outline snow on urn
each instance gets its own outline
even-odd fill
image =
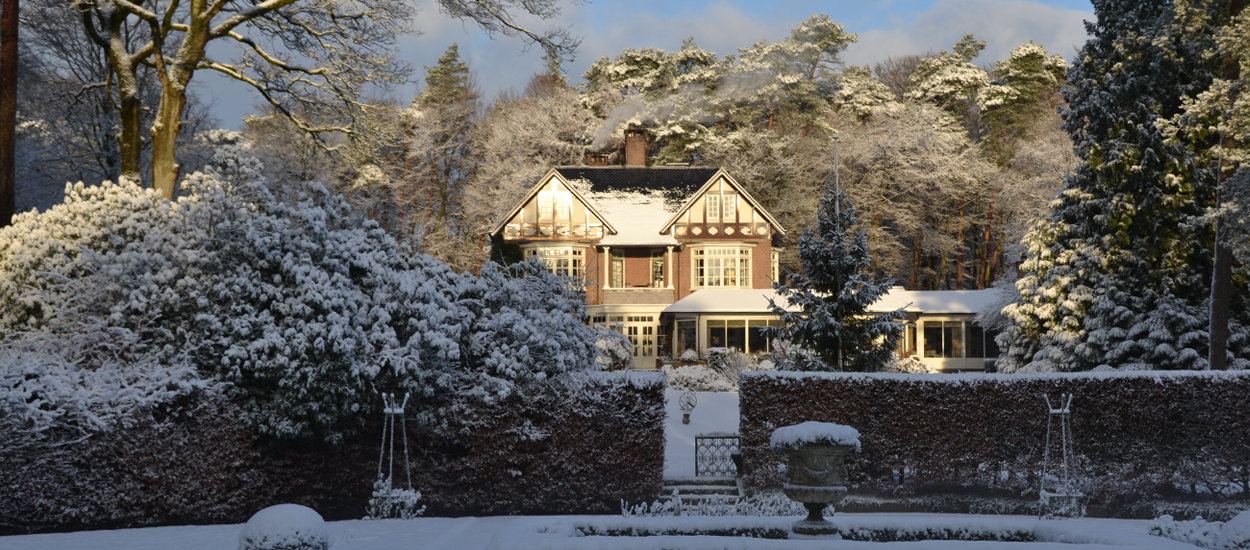
[[[851,449],[860,450],[859,432],[851,427],[838,424],[811,421],[775,429],[771,438],[772,450],[787,453],[789,460],[787,471],[789,481],[783,487],[784,493],[793,500],[803,504],[808,511],[808,517],[793,524],[792,531],[800,535],[829,535],[837,532],[833,524],[823,518],[822,512],[825,507],[839,502],[845,497],[847,490],[844,484],[846,473],[844,461],[847,454]]]

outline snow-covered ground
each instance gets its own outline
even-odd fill
[[[1148,521],[1091,519],[1040,521],[1030,517],[923,514],[839,514],[832,519],[837,524],[871,529],[900,528],[908,531],[936,527],[990,531],[1024,531],[1033,533],[1038,542],[940,541],[882,543],[821,540],[771,540],[754,538],[668,535],[639,537],[580,536],[577,529],[593,528],[597,531],[636,528],[657,532],[733,528],[787,529],[796,518],[726,517],[702,518],[629,518],[600,516],[452,518],[421,518],[409,520],[349,521],[327,523],[331,550],[457,549],[470,550],[654,550],[775,549],[779,550],[850,549],[1092,550],[1096,549],[1193,550],[1193,546],[1147,534]],[[0,548],[11,550],[234,550],[243,525],[191,526],[0,537]]]
[[[665,427],[666,441],[664,475],[666,479],[695,476],[694,457],[694,444],[696,436],[713,432],[738,433],[739,425],[739,395],[735,392],[696,392],[697,404],[691,415],[690,425],[682,424],[682,414],[678,400],[683,391],[667,389],[665,394],[667,417]]]

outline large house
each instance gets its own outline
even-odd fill
[[[490,231],[495,247],[516,247],[523,258],[543,260],[552,272],[585,280],[590,321],[619,329],[635,346],[634,368],[656,368],[663,357],[681,357],[691,351],[703,356],[710,347],[726,347],[757,354],[769,354],[771,344],[760,329],[778,323],[768,304],[775,296],[772,285],[779,276],[777,246],[787,231],[724,169],[683,165],[647,167],[644,154],[645,138],[639,131],[627,131],[624,166],[557,167],[547,172]],[[896,288],[871,308],[882,312],[905,308],[909,315],[902,356],[916,356],[944,371],[983,370],[987,357],[997,357],[997,349],[971,318],[994,299],[993,291],[945,291],[911,292]]]

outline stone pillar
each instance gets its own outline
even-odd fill
[[[673,254],[672,256],[673,246],[667,246],[665,262],[666,272],[666,282],[667,288],[671,289],[674,288],[674,283],[672,273],[672,268]]]
[[[603,288],[607,289],[611,288],[612,268],[612,264],[613,260],[610,247],[603,247],[603,253],[606,259],[606,268],[603,273],[605,274],[603,281]],[[606,302],[606,296],[605,298],[605,304]]]

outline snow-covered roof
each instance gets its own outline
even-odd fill
[[[896,286],[867,308],[869,312],[885,312],[903,309],[910,313],[943,314],[975,314],[989,306],[1000,302],[1003,298],[1002,292],[994,289],[959,291],[908,291]],[[665,309],[664,313],[766,313],[770,311],[769,300],[775,300],[789,311],[799,311],[783,299],[779,299],[774,289],[734,289],[710,288],[696,291]]]
[[[599,243],[604,246],[649,245],[677,246],[679,242],[670,234],[661,234],[660,229],[668,212],[665,199],[661,194],[638,191],[614,191],[602,193],[587,193],[587,199],[606,220],[616,229],[616,233],[606,233]]]
[[[916,310],[929,314],[951,313],[956,314],[976,314],[990,306],[1002,302],[1006,297],[1004,292],[996,289],[975,290],[913,291],[904,290],[896,287],[890,291],[888,297],[899,302],[912,304],[908,311]]]
[[[778,298],[774,289],[745,289],[710,288],[697,290],[666,308],[663,313],[770,313],[769,301],[774,300],[789,310],[798,311],[797,308],[791,309],[787,301]]]

